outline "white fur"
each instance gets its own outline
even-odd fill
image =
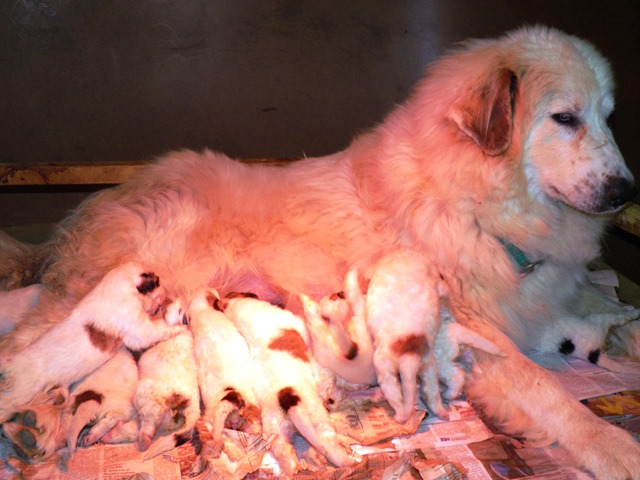
[[[172,317],[162,320],[165,291],[161,286],[155,286],[147,293],[140,293],[137,288],[147,282],[145,271],[138,263],[126,263],[107,273],[102,281],[79,303],[68,318],[52,328],[25,349],[15,354],[1,354],[0,359],[0,421],[8,419],[15,408],[29,401],[38,393],[54,385],[68,387],[106,362],[124,345],[133,349],[141,349],[183,331],[185,326],[166,324],[179,322]]]
[[[212,289],[203,289],[197,292],[189,307],[190,329],[194,338],[194,354],[198,370],[198,379],[204,411],[202,416],[211,423],[211,432],[214,440],[221,441],[225,423],[229,422],[234,428],[254,434],[260,433],[261,429],[259,406],[253,389],[255,382],[254,370],[247,343],[233,324],[219,308],[223,308],[217,292]]]
[[[175,447],[188,436],[200,415],[200,410],[197,369],[193,353],[193,341],[191,333],[186,331],[154,346],[143,353],[138,363],[140,380],[134,398],[134,404],[138,413],[139,427],[137,445],[140,450],[145,451],[144,459],[150,459]]]
[[[118,424],[127,422],[135,418],[136,414],[133,399],[138,382],[138,368],[132,354],[127,349],[121,349],[117,354],[73,388],[69,407],[71,415],[68,431],[66,435],[69,451],[72,455],[79,440],[81,446],[86,447],[100,440]],[[88,426],[86,433],[82,431]]]
[[[337,434],[319,397],[310,353],[307,349],[308,335],[302,319],[287,311],[257,299],[237,297],[227,300],[226,313],[246,339],[258,373],[255,386],[256,394],[261,403],[263,432],[265,436],[276,435],[272,448],[274,456],[286,474],[292,476],[299,468],[295,451],[290,443],[294,427],[319,452],[336,466],[351,466],[358,457],[345,446],[346,439]],[[294,398],[288,408],[282,404]]]
[[[585,265],[599,253],[601,236],[609,218],[632,195],[631,178],[605,120],[613,108],[612,75],[605,59],[589,43],[550,28],[538,27],[517,30],[497,39],[471,42],[435,63],[411,96],[372,131],[359,137],[344,151],[322,158],[307,158],[284,167],[243,165],[215,152],[178,152],[169,154],[127,184],[97,193],[65,220],[54,240],[28,258],[14,248],[0,249],[0,269],[13,284],[23,258],[29,271],[37,271],[32,260],[43,256],[46,265],[42,278],[48,293],[0,343],[0,351],[18,351],[63,317],[108,271],[122,261],[136,259],[159,274],[171,295],[188,295],[205,284],[229,291],[252,285],[270,302],[288,302],[292,294],[303,292],[316,299],[339,290],[348,266],[358,264],[364,271],[388,252],[406,248],[422,253],[446,280],[456,320],[497,344],[507,357],[477,354],[468,392],[516,431],[535,427],[570,451],[577,463],[604,479],[639,477],[640,449],[629,434],[596,418],[518,350],[530,348],[544,323],[577,314],[585,323],[596,322],[592,314],[621,312],[600,300],[582,306],[586,293]],[[635,322],[613,331],[611,337],[625,351],[640,358],[640,326]],[[545,262],[523,279],[513,267],[502,241],[516,245],[531,259]],[[580,120],[572,125],[560,124],[566,112]]]
[[[14,329],[17,322],[19,322],[24,313],[34,307],[37,303],[39,299],[42,286],[39,284],[34,284],[25,287],[7,291],[0,291],[0,336],[4,335]]]
[[[414,411],[417,399],[417,378],[420,373],[424,393],[431,394],[425,400],[433,413],[442,418],[448,418],[448,414],[441,401],[438,382],[438,367],[434,353],[434,341],[441,324],[440,313],[441,280],[438,272],[428,266],[423,256],[413,251],[401,251],[386,256],[377,263],[372,271],[365,302],[367,326],[373,338],[374,348],[373,360],[379,385],[385,397],[395,412],[395,421],[405,422]]]
[[[318,363],[327,368],[350,384],[366,386],[375,384],[377,380],[373,363],[373,343],[365,321],[364,298],[358,283],[358,269],[351,269],[345,277],[345,282],[342,296],[335,294],[324,297],[317,303],[307,295],[300,294],[306,321],[307,329],[310,335],[313,354]]]

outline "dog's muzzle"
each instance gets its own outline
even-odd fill
[[[637,195],[637,190],[633,180],[623,177],[609,177],[604,186],[602,203],[605,210],[607,206],[611,209],[617,209],[623,206],[628,201],[632,200]]]

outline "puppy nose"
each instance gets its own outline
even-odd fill
[[[626,178],[619,178],[611,177],[607,183],[605,193],[607,198],[612,206],[612,207],[617,208],[623,205],[628,201],[634,198],[638,192],[633,181]]]

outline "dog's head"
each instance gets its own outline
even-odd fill
[[[633,176],[625,164],[607,123],[614,107],[612,74],[607,61],[587,42],[551,29],[537,27],[516,31],[495,43],[479,42],[471,50],[475,55],[486,59],[482,66],[485,71],[454,105],[449,115],[460,131],[478,145],[488,156],[507,155],[512,145],[522,152],[523,166],[530,194],[541,202],[558,201],[591,215],[615,212],[636,195]]]

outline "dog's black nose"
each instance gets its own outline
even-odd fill
[[[633,181],[626,178],[616,177],[611,177],[607,183],[605,190],[605,194],[608,201],[613,208],[617,208],[623,205],[628,201],[633,199],[637,193],[636,187]]]

